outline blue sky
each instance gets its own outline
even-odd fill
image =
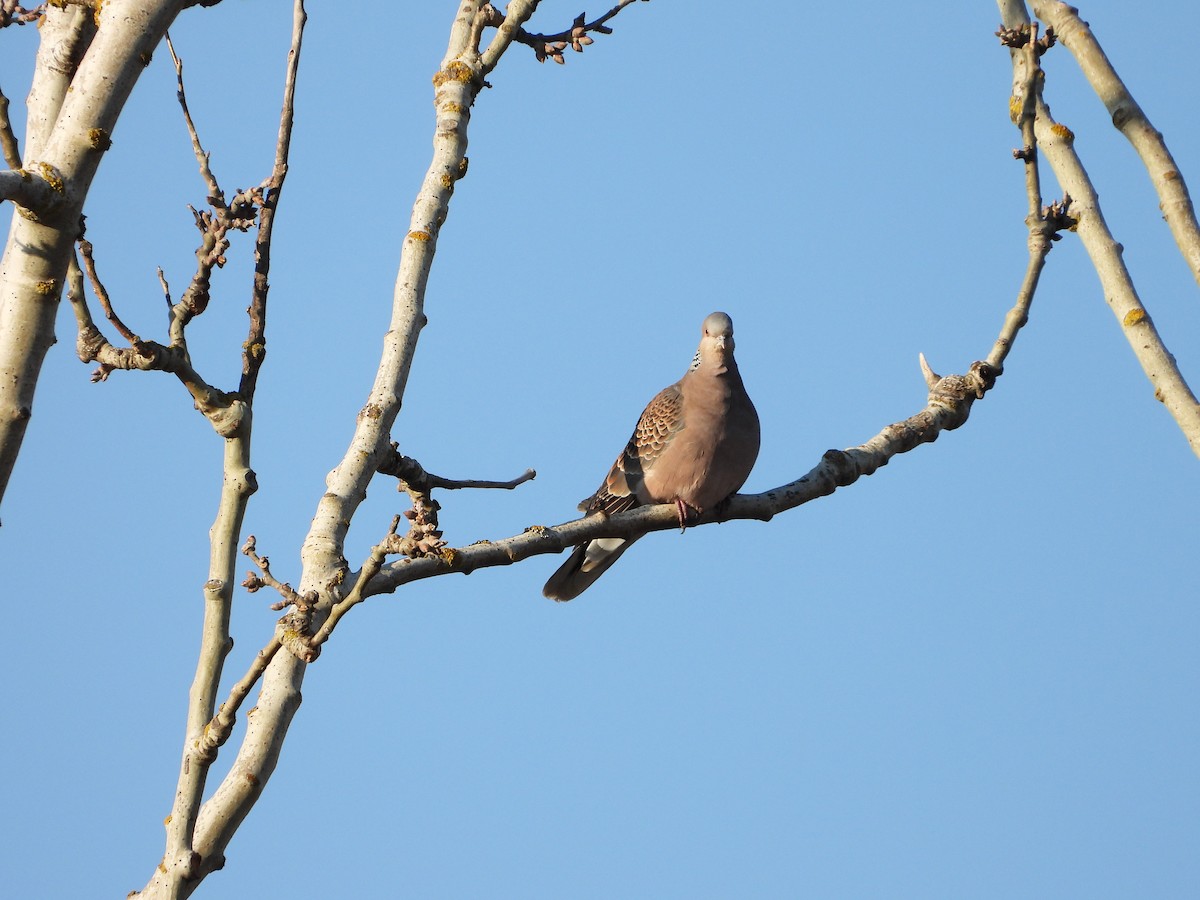
[[[199,896],[497,898],[945,897],[1193,897],[1200,893],[1200,806],[1196,573],[1197,461],[1137,366],[1077,239],[1069,235],[1053,249],[1031,317],[998,384],[963,426],[847,489],[765,523],[742,522],[647,537],[579,601],[557,606],[539,595],[558,558],[418,583],[353,610],[304,682],[304,699],[274,779]],[[520,46],[504,59],[471,117],[470,172],[455,194],[428,291],[426,328],[394,438],[429,469],[453,478],[510,478],[533,466],[539,478],[514,492],[442,494],[445,537],[456,546],[568,520],[622,447],[643,404],[687,367],[705,314],[723,308],[736,320],[740,368],[763,421],[763,449],[746,490],[766,490],[804,474],[827,448],[855,446],[924,405],[918,352],[944,373],[987,355],[1023,275],[1025,195],[1007,108],[1011,72],[993,3],[941,4],[935,16],[899,19],[892,3],[846,4],[818,18],[765,2],[636,3],[584,55],[542,67]],[[168,376],[120,373],[98,386],[73,356],[73,321],[65,307],[2,519],[9,640],[0,665],[7,692],[0,883],[8,896],[119,896],[144,884],[162,849],[194,664],[221,445]],[[309,9],[292,164],[276,230],[267,363],[260,380],[253,458],[260,485],[246,522],[280,579],[299,580],[298,548],[370,384],[388,317],[399,247],[432,140],[431,87],[456,4]],[[178,290],[191,274],[194,231],[186,205],[204,202],[164,47],[138,84],[89,199],[88,234],[121,316],[147,338],[164,333],[156,265]],[[291,7],[259,0],[186,11],[171,33],[185,61],[191,109],[226,192],[260,181],[270,166]],[[1144,172],[1062,47],[1045,57],[1048,103],[1070,128],[1149,311],[1195,386],[1200,304]],[[1079,6],[1195,188],[1200,182],[1194,3],[1157,3],[1152,17],[1110,0]],[[243,239],[216,280],[214,304],[189,330],[196,367],[216,384],[236,384],[251,249]],[[229,677],[239,677],[273,625],[268,596],[237,593]],[[404,505],[382,478],[355,520],[346,555],[360,561]],[[0,33],[0,83],[19,115],[37,32]],[[581,9],[545,0],[533,27],[557,31]]]

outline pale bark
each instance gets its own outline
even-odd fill
[[[1185,180],[1166,144],[1162,134],[1155,128],[1113,67],[1087,23],[1080,18],[1078,10],[1058,0],[1032,0],[1033,11],[1046,25],[1052,27],[1058,39],[1070,52],[1111,116],[1113,124],[1131,143],[1146,168],[1159,199],[1161,210],[1180,251],[1196,280],[1200,283],[1200,228]]]
[[[0,499],[10,478],[32,412],[37,381],[46,352],[55,341],[54,322],[87,193],[125,101],[165,31],[185,3],[181,0],[108,0],[95,15],[99,25],[93,25],[93,11],[77,7],[48,9],[29,102],[29,131],[24,157],[24,171],[50,188],[37,208],[20,207],[12,222],[0,269]]]
[[[1039,99],[1035,124],[1038,141],[1060,184],[1071,199],[1069,212],[1077,221],[1076,230],[1100,280],[1104,296],[1135,356],[1154,388],[1154,395],[1173,417],[1195,454],[1200,456],[1200,405],[1189,387],[1140,298],[1123,258],[1123,249],[1107,226],[1096,191],[1074,147],[1074,136],[1070,129],[1054,120],[1047,105]],[[1030,22],[1023,0],[997,0],[1005,28],[1017,28]],[[1014,66],[1023,66],[1023,55],[1014,50]]]
[[[276,155],[271,176],[264,183],[255,249],[256,263],[249,317],[251,330],[243,346],[243,371],[236,400],[229,405],[237,409],[236,427],[227,433],[219,427],[227,417],[206,413],[225,440],[222,477],[217,516],[210,531],[210,574],[204,588],[204,614],[197,666],[189,696],[185,738],[174,803],[166,824],[166,845],[164,855],[142,896],[184,897],[191,894],[207,874],[223,866],[223,848],[215,849],[200,827],[201,806],[209,770],[232,727],[235,708],[214,716],[226,657],[233,646],[229,625],[242,525],[247,505],[258,484],[250,466],[251,410],[264,348],[271,239],[276,208],[286,175],[294,114],[294,96],[306,15],[303,0],[294,0],[292,47],[289,53]],[[223,194],[209,165],[186,106],[181,63],[171,48],[179,81],[179,97],[210,197],[220,203]],[[172,345],[184,345],[184,318],[181,314],[172,319]],[[249,787],[257,797],[256,783],[244,778],[240,786]],[[233,829],[253,805],[246,804]],[[273,760],[263,764],[268,773],[274,766]],[[207,283],[207,271],[197,277]],[[290,712],[298,706],[298,694]]]
[[[329,476],[301,554],[303,568],[299,591],[317,597],[302,626],[305,631],[320,624],[333,603],[345,595],[343,582],[349,568],[342,554],[348,526],[381,462],[391,448],[391,429],[398,413],[421,329],[425,326],[424,303],[427,280],[455,184],[466,174],[467,129],[472,105],[483,86],[484,66],[478,46],[486,4],[479,0],[465,0],[459,6],[443,66],[434,79],[436,114],[433,157],[414,203],[395,286],[390,323],[374,383],[359,414],[353,437],[342,460]],[[224,850],[275,770],[286,734],[301,701],[300,690],[310,656],[274,652],[273,641],[256,703],[230,772],[198,812],[190,851],[166,858],[139,896],[145,897],[187,897],[204,876],[223,865]],[[536,8],[536,2],[513,2],[508,9],[508,21],[518,28]],[[284,633],[296,630],[292,613],[278,626]],[[295,646],[295,640],[283,640],[285,646]]]

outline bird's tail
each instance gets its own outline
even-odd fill
[[[617,538],[601,538],[577,546],[569,558],[548,580],[543,590],[544,597],[560,602],[572,600],[593,584],[622,554],[634,542]]]

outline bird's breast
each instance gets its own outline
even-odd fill
[[[685,427],[676,433],[655,462],[644,474],[642,503],[662,503],[680,500],[698,510],[709,509],[739,489],[746,481],[757,457],[759,445],[759,425],[757,415],[748,399],[735,403],[732,396],[741,384],[727,385],[718,383],[719,395],[686,410]]]

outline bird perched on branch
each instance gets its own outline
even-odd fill
[[[703,321],[702,340],[684,377],[655,396],[643,412],[628,443],[596,493],[579,504],[582,511],[607,515],[650,504],[675,503],[681,528],[685,528],[690,514],[698,515],[727,499],[745,483],[756,460],[761,439],[758,415],[747,394],[735,361],[732,319],[724,312],[714,312]],[[551,600],[568,601],[578,596],[603,574],[636,539],[600,538],[581,544],[547,582],[542,593]]]

